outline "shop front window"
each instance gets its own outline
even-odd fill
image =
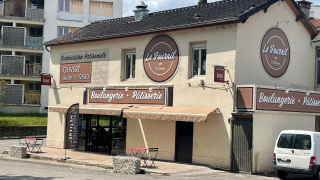
[[[204,44],[196,44],[192,46],[192,76],[202,76],[206,75],[206,53],[207,55],[206,45]]]
[[[319,46],[316,50],[316,57],[317,67],[316,71],[317,75],[317,85],[320,86],[320,48]]]

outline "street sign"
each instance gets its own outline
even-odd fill
[[[214,82],[226,83],[225,82],[225,69],[224,67],[216,66],[215,65],[214,74]]]

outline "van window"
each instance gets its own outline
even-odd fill
[[[309,135],[304,135],[298,134],[297,136],[296,134],[295,144],[294,142],[294,147],[295,149],[310,150],[311,148],[311,136]]]
[[[281,135],[278,142],[277,147],[280,148],[292,148],[292,144],[294,135],[292,134],[281,134]]]

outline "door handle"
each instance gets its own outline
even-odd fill
[[[291,150],[291,153],[294,154],[294,150]]]

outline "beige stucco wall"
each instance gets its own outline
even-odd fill
[[[306,130],[315,131],[315,116],[307,114],[299,113],[293,113],[271,112],[255,112],[253,115],[253,165],[252,167],[253,173],[260,173],[273,172],[274,170],[272,166],[273,152],[276,140],[279,134],[283,130]]]
[[[227,66],[231,76],[234,80],[234,69],[236,41],[236,25],[227,25],[223,26],[217,26],[180,31],[168,33],[177,43],[180,51],[180,61],[178,69],[173,78],[164,83],[174,85],[174,92],[173,105],[183,107],[209,107],[220,108],[221,114],[216,116],[205,123],[201,124],[195,123],[194,128],[194,162],[204,164],[209,163],[213,166],[217,166],[225,168],[229,168],[230,150],[229,141],[230,131],[228,119],[233,111],[233,91],[232,84],[228,85],[220,83],[214,83],[214,71],[213,64],[218,64]],[[93,63],[93,67],[96,66],[101,68],[105,71],[101,76],[108,77],[106,83],[97,80],[100,76],[93,76],[98,73],[93,68],[92,83],[89,85],[117,85],[121,84],[130,86],[148,84],[157,84],[148,79],[144,71],[142,58],[145,48],[148,43],[155,35],[146,35],[120,39],[56,46],[51,47],[51,56],[50,73],[53,75],[55,88],[49,89],[49,105],[83,103],[83,86],[90,84],[69,84],[59,85],[59,78],[60,67],[59,60],[59,54],[68,52],[85,51],[100,49],[109,49],[109,61]],[[194,42],[202,42],[207,41],[207,59],[206,68],[207,72],[205,77],[189,78],[188,73],[189,67],[188,63],[191,53],[190,44]],[[48,136],[47,145],[50,147],[57,147],[62,148],[64,133],[61,129],[63,129],[63,125],[58,113],[49,113],[48,124]],[[124,49],[136,49],[136,78],[133,80],[121,81],[121,60]],[[134,122],[128,122],[128,130],[127,135],[130,140],[128,146],[141,143],[142,140],[140,135],[134,135],[136,125],[129,127]],[[159,123],[165,123],[168,129],[175,128],[175,122],[163,122],[151,121],[145,125],[146,129],[152,129]],[[164,157],[164,159],[173,160],[172,141],[167,147],[163,147],[168,153],[161,153]],[[164,138],[157,137],[158,147],[163,145],[159,142],[164,142]],[[212,141],[216,139],[222,140],[217,146]],[[200,87],[200,81],[202,78],[205,83],[205,87]],[[175,139],[174,132],[170,131],[171,139]],[[204,134],[209,134],[211,138],[204,138]],[[230,80],[229,75],[226,73],[226,80]],[[164,133],[158,133],[160,137]],[[147,138],[153,138],[147,135]]]
[[[283,87],[309,90],[309,61],[311,50],[311,43],[310,45],[311,36],[304,25],[300,21],[296,22],[296,16],[289,6],[285,1],[279,1],[269,7],[266,13],[263,10],[250,17],[245,23],[238,23],[237,34],[236,77],[235,81],[237,85],[254,84],[272,86]],[[289,67],[283,76],[279,78],[273,78],[267,74],[261,62],[260,55],[260,48],[262,39],[265,33],[269,29],[277,26],[277,22],[290,20],[290,24],[284,23],[279,23],[279,27],[286,35],[290,45],[291,57]]]

